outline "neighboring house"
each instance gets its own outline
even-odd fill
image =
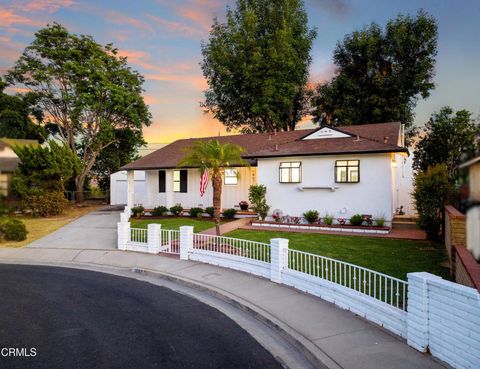
[[[110,204],[114,205],[127,204],[127,171],[119,171],[114,173],[110,177]],[[143,171],[135,171],[135,188],[137,203],[144,203],[146,199],[145,172]],[[142,157],[152,153],[157,150],[167,145],[168,144],[156,143],[150,143],[139,148],[138,155]]]
[[[469,168],[469,198],[466,216],[466,244],[467,248],[472,254],[476,260],[480,261],[480,156],[477,157],[461,165],[461,168]]]
[[[20,139],[16,139],[0,138],[0,195],[7,197],[11,195],[10,184],[11,178],[13,173],[18,166],[20,161],[18,157],[15,153],[13,149],[15,146],[19,146],[34,145],[36,146],[40,144],[35,140]]]
[[[396,209],[402,205],[406,211],[410,210],[411,172],[408,150],[404,146],[403,128],[400,123],[382,123],[353,126],[331,127],[285,132],[238,135],[178,140],[154,152],[123,167],[127,172],[127,202],[129,206],[141,204],[148,208],[163,205],[170,207],[179,203],[185,208],[212,206],[212,188],[210,183],[202,198],[199,191],[200,174],[197,168],[178,168],[177,164],[185,156],[185,150],[196,140],[216,139],[222,142],[231,142],[242,146],[245,150],[243,157],[251,162],[251,167],[239,167],[226,170],[222,195],[222,208],[236,207],[241,200],[248,200],[248,190],[251,184],[264,184],[267,188],[267,201],[271,206],[271,211],[278,209],[286,215],[300,216],[307,210],[314,209],[324,214],[347,218],[357,213],[384,217],[387,222],[391,221]],[[135,171],[145,171],[145,194],[137,192]]]

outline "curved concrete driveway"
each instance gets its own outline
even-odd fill
[[[52,233],[29,244],[27,247],[33,248],[76,249],[95,249],[99,250],[108,249],[106,250],[116,249],[117,244],[116,231],[116,225],[119,220],[119,211],[114,208],[107,207],[102,209],[89,213],[71,222]]]

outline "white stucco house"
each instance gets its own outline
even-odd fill
[[[122,170],[112,174],[110,177],[110,205],[125,205],[127,202],[127,171]],[[136,199],[137,203],[144,203],[146,198],[145,173],[144,171],[135,171],[134,175]],[[141,157],[145,156],[167,145],[164,143],[149,143],[138,149],[138,155]]]
[[[272,210],[279,209],[285,214],[300,216],[307,210],[316,210],[320,213],[347,218],[358,213],[384,217],[387,222],[391,221],[397,209],[402,206],[406,213],[413,212],[410,195],[412,185],[411,162],[408,157],[408,151],[404,144],[403,128],[399,122],[351,126],[329,127],[273,133],[250,134],[178,140],[123,167],[126,178],[127,205],[132,206],[140,204],[149,209],[162,205],[169,207],[180,203],[184,208],[212,206],[212,188],[210,183],[203,198],[199,192],[200,174],[198,168],[178,168],[177,164],[185,154],[185,149],[197,140],[217,139],[222,142],[231,142],[242,146],[245,150],[243,157],[251,162],[251,166],[232,168],[225,173],[222,201],[223,208],[238,207],[238,203],[243,200],[248,201],[248,189],[251,184],[264,184],[267,188],[267,200]],[[137,186],[141,177],[144,182],[144,187]]]

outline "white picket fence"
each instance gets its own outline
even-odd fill
[[[349,263],[326,257],[296,250],[289,249],[285,250],[288,263],[287,269],[304,273],[349,288],[402,310],[406,310],[406,302],[408,282],[400,279],[359,266]]]
[[[271,239],[270,244],[219,236],[193,233],[193,227],[183,226],[178,230],[164,230],[157,224],[149,224],[147,229],[130,228],[130,224],[124,215],[118,225],[118,249],[154,253],[166,252],[179,255],[181,260],[192,260],[212,264],[254,274],[295,288],[324,299],[367,319],[406,339],[408,344],[422,352],[430,350],[432,354],[456,368],[480,368],[480,295],[476,290],[447,281],[428,273],[409,273],[408,282],[372,270],[323,256],[289,249],[287,239]]]

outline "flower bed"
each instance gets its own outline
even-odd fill
[[[356,233],[383,234],[388,234],[390,231],[390,227],[383,227],[364,225],[358,226],[354,226],[346,224],[334,224],[330,225],[320,224],[302,224],[288,223],[265,221],[256,220],[251,222],[251,226],[264,227],[278,228],[285,229],[297,229],[304,230],[325,231],[335,232]]]

